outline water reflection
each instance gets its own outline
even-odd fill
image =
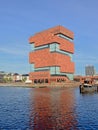
[[[32,89],[34,88],[4,87],[0,87],[0,130],[51,130],[78,130],[76,129],[83,130],[98,130],[98,93],[94,93],[80,94],[79,89],[79,88],[54,89],[44,88]]]
[[[68,130],[72,129],[76,129],[77,123],[75,111],[76,107],[75,106],[75,98],[74,93],[72,88],[70,89],[63,89],[55,88],[57,89],[43,88],[40,88],[36,89],[32,89],[30,93],[31,100],[31,104],[30,121],[30,129],[39,130],[53,130],[51,129],[58,130],[63,130],[67,129]]]

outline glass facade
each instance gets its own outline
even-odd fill
[[[50,74],[53,75],[61,73],[60,72],[60,68],[55,66],[51,67],[50,68]]]
[[[69,77],[70,80],[74,79],[73,78],[73,74],[69,73],[61,73],[60,71],[60,67],[58,66],[45,67],[41,68],[34,68],[34,64],[31,64],[31,72],[44,71],[50,71],[51,76],[52,75],[56,75],[60,76],[61,75],[67,75],[65,76]]]
[[[71,42],[73,42],[73,38],[72,40],[70,37],[63,35],[65,34],[60,33],[56,35],[67,40]]]
[[[57,43],[51,43],[50,46],[50,52],[54,52],[59,50],[59,44]]]
[[[34,43],[32,43],[31,46],[31,50],[33,51],[42,50],[40,49],[50,48],[50,52],[56,52],[66,55],[70,56],[72,62],[72,54],[68,52],[60,50],[59,47],[59,43],[52,43],[48,45],[38,46],[40,47],[34,47]]]
[[[41,74],[45,73],[46,79],[50,80],[49,79],[50,77],[54,79],[60,76],[60,77],[65,76],[65,80],[67,76],[69,79],[73,79],[74,67],[74,63],[72,62],[72,58],[74,51],[74,46],[73,42],[74,36],[73,32],[61,26],[56,26],[56,27],[48,29],[47,31],[43,31],[39,33],[37,33],[29,39],[29,41],[31,45],[31,51],[29,56],[30,68],[31,72],[37,72],[35,73],[30,73],[30,75],[36,74],[37,75],[38,73],[38,79],[40,74],[41,77]],[[66,66],[67,63],[67,68]],[[48,72],[43,72],[46,71]],[[35,63],[35,67],[34,65]],[[32,77],[31,79],[33,79]],[[35,81],[36,83],[36,80]]]
[[[34,64],[30,64],[30,71],[33,72],[34,72]]]

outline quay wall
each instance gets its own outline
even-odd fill
[[[3,87],[11,87],[9,86],[16,87],[24,87],[37,88],[49,87],[53,88],[60,87],[58,88],[63,87],[79,87],[80,83],[81,82],[66,82],[64,83],[56,83],[46,84],[48,83],[40,84],[33,84],[19,83],[0,83],[0,86]]]

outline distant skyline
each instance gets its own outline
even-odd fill
[[[37,1],[31,0],[4,0],[0,2],[0,71],[13,72],[21,73],[21,74],[30,72],[30,67],[28,57],[29,53],[31,50],[30,45],[28,41],[29,37],[35,34],[36,33],[55,26],[60,25],[61,25],[70,30],[74,32],[74,36],[75,52],[73,58],[74,63],[75,61],[75,74],[85,74],[85,66],[89,65],[93,65],[95,68],[97,73],[98,71],[98,39],[98,15],[97,17],[98,9],[98,1],[96,0],[73,0],[40,0],[42,1],[35,0]]]

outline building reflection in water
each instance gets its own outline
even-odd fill
[[[57,130],[61,130],[65,129],[69,130],[72,129],[76,129],[77,124],[75,112],[75,103],[73,90],[69,89],[61,89],[57,88],[53,89],[47,88],[40,88],[36,89],[32,89],[32,90],[30,94],[31,101],[30,110],[30,121],[29,126],[30,124],[30,129],[39,130],[53,130],[51,129]]]

